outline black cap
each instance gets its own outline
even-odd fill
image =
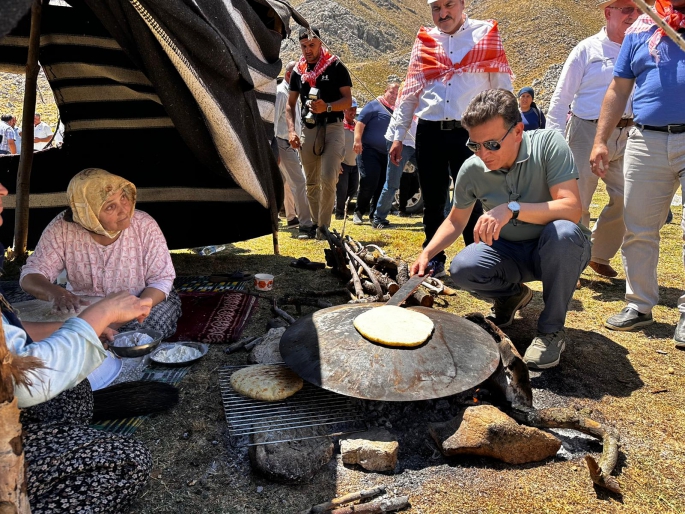
[[[310,30],[311,29],[311,30],[316,36],[320,38],[320,33],[318,27],[311,26],[309,27],[311,28],[309,29],[302,27],[299,33],[299,40],[306,39],[308,39],[310,34]]]

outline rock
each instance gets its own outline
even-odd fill
[[[248,363],[265,364],[271,364],[284,362],[280,352],[279,347],[281,337],[286,330],[285,326],[280,328],[274,328],[268,331],[261,342],[252,349],[248,357]]]
[[[340,445],[343,463],[348,464],[357,464],[369,471],[393,471],[397,463],[399,445],[395,437],[391,435],[388,431],[381,429],[374,429],[366,432],[354,434],[348,438],[341,440]]]
[[[468,454],[491,457],[513,465],[539,461],[554,456],[561,446],[561,442],[550,434],[536,428],[521,425],[495,407],[488,404],[467,408],[458,416],[447,422],[429,424],[429,432],[445,456]]]
[[[270,444],[260,444],[256,446],[250,446],[248,453],[252,467],[270,479],[278,482],[295,483],[304,482],[311,479],[321,467],[328,463],[333,457],[333,443],[329,437],[325,437],[326,432],[321,426],[301,429],[285,430],[250,435],[251,443],[255,444],[300,437],[314,437],[309,439]]]

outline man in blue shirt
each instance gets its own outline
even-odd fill
[[[626,308],[606,321],[605,326],[613,330],[631,331],[654,323],[651,311],[659,299],[657,272],[660,239],[659,232],[667,217],[672,199],[679,185],[685,187],[685,52],[658,27],[649,16],[643,15],[628,29],[614,68],[614,78],[604,98],[594,145],[590,159],[593,173],[603,178],[608,166],[607,140],[619,120],[634,85],[633,107],[635,126],[630,131],[625,154],[625,205],[624,218],[626,230],[622,248],[623,263],[626,276]],[[677,31],[685,34],[685,0],[672,0],[672,7],[668,8],[666,21]],[[685,294],[679,300],[680,319],[677,324],[674,336],[676,347],[685,348]]]

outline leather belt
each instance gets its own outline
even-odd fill
[[[439,130],[452,130],[462,128],[461,122],[458,120],[446,120],[434,121],[426,120],[419,118],[418,125],[431,125],[439,128]]]
[[[673,124],[665,126],[652,126],[648,125],[636,124],[637,127],[641,130],[648,130],[661,132],[665,132],[673,134],[678,134],[685,133],[685,124]]]
[[[624,128],[635,125],[633,118],[623,118],[617,123],[616,128]],[[599,120],[597,119],[594,119],[590,120],[583,120],[593,123],[597,124]]]

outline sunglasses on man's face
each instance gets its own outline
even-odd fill
[[[491,140],[480,143],[471,142],[470,138],[467,141],[466,146],[475,154],[480,150],[481,146],[490,151],[497,151],[501,149],[501,144],[508,135],[513,128],[518,124],[514,123],[507,131],[503,137],[499,140]]]
[[[629,15],[633,14],[636,9],[635,7],[607,7],[610,9],[618,10],[624,15]]]

